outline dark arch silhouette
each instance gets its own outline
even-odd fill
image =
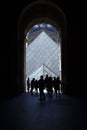
[[[19,65],[18,69],[19,67],[18,76],[18,80],[20,87],[20,91],[22,92],[26,91],[24,90],[25,88],[25,73],[24,75],[25,71],[24,69],[25,67],[25,51],[24,47],[25,49],[24,40],[26,31],[30,28],[36,24],[42,23],[42,22],[50,24],[56,28],[56,29],[60,30],[60,33],[62,41],[62,48],[61,46],[62,50],[61,54],[62,62],[62,78],[65,83],[66,81],[66,52],[65,48],[66,40],[66,20],[64,12],[58,7],[55,3],[46,1],[45,2],[43,1],[39,1],[37,2],[33,2],[24,8],[21,13],[19,18],[18,25],[19,23],[18,28],[18,44],[19,42],[18,47],[19,45],[18,50],[19,57],[18,59]]]

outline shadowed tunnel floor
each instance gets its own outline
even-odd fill
[[[48,98],[47,94],[46,96],[46,100],[41,102],[37,99],[39,99],[39,95],[32,95],[28,93],[24,93],[16,97],[0,103],[0,130],[84,130],[82,129],[87,130],[87,99],[72,97],[66,96],[62,94],[61,96],[61,100],[57,99],[56,98],[54,94],[53,97],[54,98]]]

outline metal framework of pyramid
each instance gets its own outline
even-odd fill
[[[38,80],[39,80],[41,75],[43,75],[44,79],[46,77],[46,73],[47,74],[52,77],[55,77],[53,76],[57,77],[57,76],[51,69],[44,65],[43,65],[40,67],[34,72],[30,75],[29,76],[30,80],[32,80],[34,78]]]
[[[43,74],[45,75],[47,74],[51,76],[59,76],[59,58],[60,54],[59,43],[54,42],[51,38],[52,37],[50,37],[43,31],[42,33],[37,36],[34,40],[35,41],[33,41],[27,46],[26,51],[26,75],[27,77],[36,78],[36,79],[40,77],[39,76]]]

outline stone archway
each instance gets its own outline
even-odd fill
[[[25,61],[25,49],[24,40],[26,31],[31,27],[36,24],[40,24],[38,23],[44,22],[50,24],[56,28],[56,29],[60,30],[60,34],[62,41],[61,50],[62,66],[62,78],[63,82],[66,82],[66,54],[65,56],[66,52],[65,48],[66,40],[66,21],[65,16],[63,12],[57,5],[52,2],[36,2],[32,3],[26,7],[24,9],[20,15],[19,19],[18,34],[18,41],[19,45],[18,43],[19,49],[18,47],[19,61],[19,69],[18,76],[19,74],[19,78],[18,82],[19,80],[20,91],[23,92],[24,92],[25,88],[24,90],[25,83],[25,79],[24,75],[25,72],[24,67],[25,69],[25,64],[24,59]]]

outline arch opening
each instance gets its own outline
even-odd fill
[[[51,76],[53,81],[54,76],[55,78],[59,77],[61,81],[62,79],[61,74],[62,70],[61,65],[61,44],[60,30],[58,30],[53,26],[51,24],[41,23],[40,24],[36,24],[32,27],[30,28],[28,32],[24,31],[26,32],[25,37],[26,35],[26,39],[24,39],[25,47],[26,45],[25,58],[26,56],[25,62],[26,60],[25,67],[25,84],[25,90],[27,93],[27,86],[26,82],[29,77],[30,81],[31,82],[34,77],[36,79],[34,80],[39,80],[42,74],[45,80],[46,75]]]
[[[65,16],[63,12],[56,4],[50,2],[46,2],[46,1],[44,2],[37,2],[33,3],[30,5],[24,8],[24,9],[21,14],[19,18],[18,39],[19,44],[18,45],[18,53],[19,55],[18,60],[19,64],[18,73],[18,78],[19,76],[18,82],[21,93],[22,92],[26,91],[26,39],[27,41],[26,37],[29,31],[33,29],[31,28],[36,29],[33,27],[38,27],[39,25],[40,29],[43,24],[46,26],[51,26],[56,29],[57,34],[56,39],[56,43],[60,43],[60,58],[61,63],[60,76],[61,74],[60,78],[61,78],[63,82],[66,82],[66,50],[65,46],[66,42],[66,21]],[[29,38],[30,40],[30,42],[32,38],[29,35]],[[48,35],[50,37],[46,32],[48,30],[45,30],[46,35]],[[44,4],[46,7],[50,7],[48,8],[44,8]],[[36,37],[37,33],[34,35],[32,36]],[[56,15],[56,17],[54,17],[54,12]],[[44,28],[38,31],[44,30]],[[40,8],[37,7],[40,6]],[[60,42],[59,42],[58,40],[60,40]],[[52,34],[51,37],[52,39]],[[54,40],[55,42],[55,39]]]

